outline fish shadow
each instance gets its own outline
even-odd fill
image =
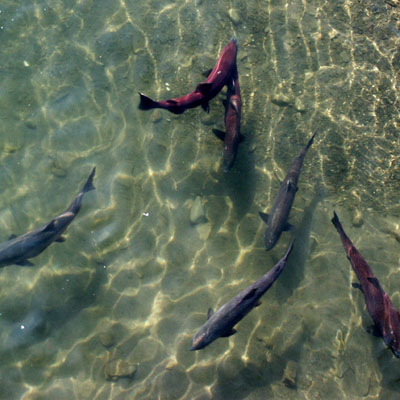
[[[221,184],[225,189],[225,194],[229,196],[233,204],[233,208],[239,221],[250,211],[256,191],[257,186],[256,183],[257,179],[255,165],[255,158],[254,151],[251,151],[251,139],[246,135],[246,140],[241,144],[239,146],[238,155],[234,165],[229,172],[223,172],[222,165],[219,171],[220,176],[219,180]]]
[[[312,228],[314,215],[319,202],[323,201],[324,197],[324,191],[319,186],[315,191],[314,195],[311,201],[304,211],[302,219],[300,223],[294,232],[294,244],[291,256],[289,258],[283,274],[286,272],[286,278],[280,280],[276,288],[276,294],[280,302],[281,302],[290,297],[303,279],[305,275],[305,267],[309,256],[311,244],[310,239]]]
[[[377,355],[376,346],[371,346],[373,354],[372,357],[377,358],[378,366],[381,373],[381,379],[379,383],[381,387],[380,398],[400,398],[400,372],[398,367],[399,363],[399,359],[394,356],[392,352],[384,343],[382,337],[373,337],[371,334],[371,340],[375,340],[380,341],[379,353]],[[371,321],[369,318],[369,325],[371,325]],[[363,327],[368,325],[363,323]]]
[[[304,325],[302,325],[295,335],[294,341],[280,354],[274,354],[274,349],[267,345],[263,345],[261,341],[256,343],[261,348],[257,349],[258,360],[252,360],[245,362],[237,353],[223,361],[225,362],[220,363],[216,372],[216,382],[213,386],[212,395],[212,399],[217,400],[223,399],[238,400],[249,398],[253,392],[262,393],[263,398],[273,398],[274,394],[270,388],[271,384],[281,381],[282,387],[289,393],[296,393],[296,384],[291,387],[284,382],[284,372],[286,367],[290,361],[294,362],[298,367],[297,375],[299,375],[300,369],[300,361],[303,347],[309,336]],[[271,353],[270,357],[266,356]]]
[[[77,290],[68,294],[60,290],[60,296],[65,295],[65,301],[61,306],[52,307],[49,294],[43,293],[49,288],[59,287],[57,280],[50,281],[43,289],[38,289],[38,292],[33,295],[31,302],[32,305],[27,312],[16,320],[7,321],[4,317],[3,321],[4,329],[10,330],[3,345],[3,357],[5,353],[17,355],[18,350],[24,350],[35,344],[39,343],[43,341],[53,334],[55,329],[59,330],[71,319],[76,316],[84,309],[92,304],[96,299],[100,289],[106,281],[107,277],[106,270],[103,264],[99,264],[86,282],[78,283],[78,287],[81,291]]]

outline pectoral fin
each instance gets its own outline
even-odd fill
[[[262,220],[266,223],[268,223],[268,221],[269,215],[265,213],[261,212],[259,212],[259,214]]]
[[[283,228],[283,231],[287,231],[294,230],[294,226],[287,222],[286,222]]]
[[[239,134],[239,141],[240,143],[244,141],[245,141],[245,136],[241,134]]]
[[[7,239],[10,240],[11,240],[17,237],[15,234],[13,234]]]
[[[172,105],[177,105],[178,104],[177,101],[170,99],[166,101],[168,103]]]
[[[216,137],[223,141],[224,141],[225,137],[225,132],[217,129],[214,129],[212,130]]]
[[[65,241],[67,239],[65,237],[61,236],[59,238],[54,241],[57,242],[61,243]]]
[[[208,70],[207,70],[202,73],[203,76],[208,77],[212,71],[214,69],[212,68]]]
[[[233,335],[237,332],[236,330],[232,328],[232,329],[220,336],[223,337],[229,337]]]
[[[27,260],[22,260],[20,261],[15,263],[16,265],[30,267],[35,265],[31,262]]]
[[[352,285],[352,287],[358,289],[363,293],[364,293],[362,287],[359,283],[355,282],[353,282]]]
[[[366,328],[368,333],[376,337],[382,337],[382,335],[379,329],[376,324],[374,324]]]
[[[201,103],[201,107],[203,108],[204,112],[205,110],[208,114],[210,110],[209,103],[207,102],[202,104]]]

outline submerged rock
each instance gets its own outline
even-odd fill
[[[154,124],[158,123],[162,120],[162,116],[160,112],[158,111],[160,110],[155,110],[152,115],[151,119]]]
[[[234,24],[238,24],[240,22],[240,18],[239,14],[237,10],[233,8],[230,8],[228,12],[229,17]]]
[[[356,210],[352,220],[352,225],[356,227],[361,227],[363,225],[364,221],[362,214],[359,210]]]
[[[115,343],[115,338],[113,334],[109,332],[104,332],[100,334],[100,340],[103,346],[107,348],[113,346]]]
[[[307,110],[306,106],[305,105],[302,100],[298,97],[297,97],[294,102],[294,106],[295,110],[301,113],[305,113]]]
[[[207,223],[197,226],[197,228],[196,228],[201,240],[206,241],[208,238],[211,232],[211,224],[207,222]]]
[[[196,225],[207,222],[207,221],[200,196],[197,196],[192,206],[190,213],[190,220],[191,224]]]
[[[107,361],[104,368],[104,372],[106,380],[116,381],[122,378],[132,379],[137,370],[136,365],[130,364],[124,360],[118,359],[112,359]]]
[[[271,98],[271,102],[281,107],[285,107],[289,106],[292,102],[292,100],[288,97],[282,94],[276,94]]]
[[[283,376],[283,382],[288,388],[295,389],[296,387],[296,380],[297,376],[298,364],[295,362],[290,360],[287,364],[284,371]]]

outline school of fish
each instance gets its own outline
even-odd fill
[[[206,80],[197,84],[196,88],[190,93],[167,100],[156,101],[139,92],[140,101],[138,106],[139,110],[163,109],[175,114],[181,114],[187,110],[199,107],[208,112],[210,108],[210,102],[226,87],[224,123],[226,130],[213,129],[213,133],[223,141],[222,154],[222,167],[226,174],[233,168],[238,155],[239,145],[244,139],[240,129],[242,106],[237,60],[238,46],[237,39],[233,38],[222,50],[216,64],[208,74]],[[364,296],[366,308],[373,322],[373,333],[382,338],[385,344],[396,357],[400,358],[400,315],[370,267],[346,234],[335,211],[332,222],[337,231],[353,270],[359,281],[354,287],[359,288]],[[203,349],[219,338],[228,338],[236,333],[235,327],[248,313],[261,304],[260,299],[281,275],[284,270],[293,248],[296,244],[292,238],[285,254],[270,270],[215,311],[209,308],[206,321],[193,336],[190,347],[192,351]],[[19,236],[12,234],[7,240],[0,244],[0,268],[12,265],[34,267],[31,259],[38,256],[54,242],[62,242],[66,239],[62,235],[78,214],[85,194],[95,189],[93,182],[96,168],[93,168],[86,182],[66,210],[40,227]],[[258,212],[266,226],[264,236],[264,244],[267,251],[272,250],[284,231],[295,232],[295,228],[289,223],[289,218],[298,188],[298,182],[305,157],[318,132],[313,132],[304,146],[294,158],[285,176],[267,213]]]

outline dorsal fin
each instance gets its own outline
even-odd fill
[[[377,289],[383,294],[384,292],[381,286],[380,285],[379,280],[375,277],[368,277],[367,280]]]
[[[54,220],[51,221],[45,226],[44,227],[42,230],[42,232],[48,232],[55,231],[56,229]]]
[[[258,289],[254,288],[250,290],[242,300],[242,301],[247,300],[249,300],[255,296],[257,292],[257,290]]]
[[[210,309],[209,307],[207,315],[207,321],[214,313],[211,307]]]
[[[166,100],[166,102],[173,105],[177,105],[179,103],[177,101],[170,99],[168,100]]]

